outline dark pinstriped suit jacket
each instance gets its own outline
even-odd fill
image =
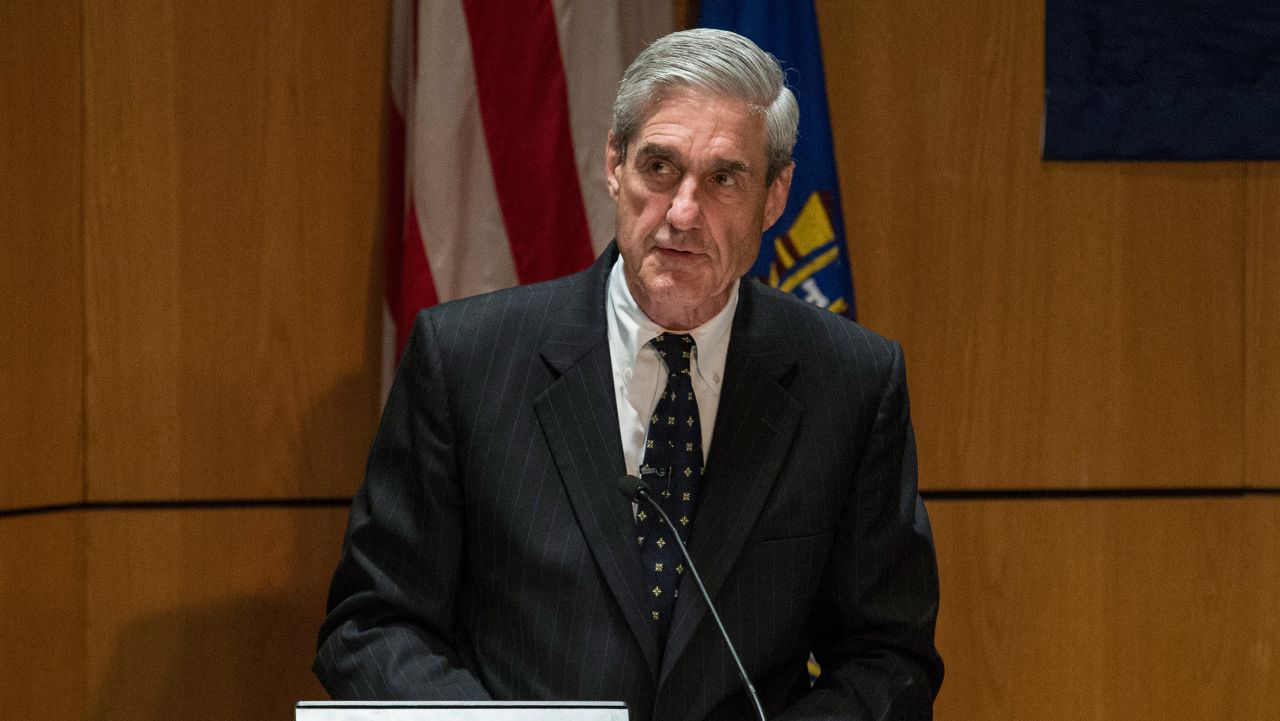
[[[751,719],[733,666],[691,578],[684,578],[664,654],[641,606],[642,578],[630,504],[616,489],[624,470],[605,322],[605,282],[617,251],[611,246],[589,270],[571,277],[444,304],[419,314],[368,463],[366,482],[354,501],[342,558],[331,587],[328,617],[320,632],[315,672],[335,699],[605,699],[626,701],[635,720]],[[931,534],[916,488],[915,452],[900,348],[859,326],[753,282],[742,283],[713,441],[689,548],[772,718],[787,708],[786,718],[927,719],[943,672],[933,644],[938,584]],[[804,663],[811,649],[824,671],[811,690]]]

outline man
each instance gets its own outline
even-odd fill
[[[448,303],[419,314],[356,500],[319,641],[315,670],[330,693],[339,698],[624,700],[637,720],[747,719],[753,716],[723,642],[671,544],[673,532],[617,492],[619,476],[643,472],[674,517],[771,718],[928,719],[943,671],[933,643],[938,584],[931,535],[916,489],[914,448],[900,347],[846,320],[742,278],[754,259],[762,234],[782,213],[790,183],[798,112],[775,59],[733,32],[694,30],[671,34],[646,49],[626,72],[617,97],[605,171],[617,209],[617,240],[588,270],[571,277]],[[805,666],[811,651],[823,670],[812,688]]]

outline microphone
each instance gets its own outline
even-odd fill
[[[736,651],[712,601],[680,536],[679,532],[660,505],[652,495],[649,485],[639,476],[625,475],[620,478],[618,483],[619,491],[634,503],[646,502],[659,513],[663,521],[673,532],[673,537],[682,556],[687,564],[691,574],[724,640],[736,667],[748,696],[760,721],[767,721],[759,698]]]

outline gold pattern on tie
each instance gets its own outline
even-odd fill
[[[667,382],[651,414],[640,475],[647,481],[670,515],[679,519],[673,530],[687,544],[692,527],[704,465],[701,429],[691,370],[696,350],[692,336],[664,333],[651,341],[667,370]],[[659,637],[664,640],[679,596],[678,582],[683,572],[675,544],[669,544],[659,514],[637,514],[638,531],[645,540],[640,543],[641,559],[644,563],[646,603],[657,626]],[[672,501],[672,495],[679,497],[679,501]]]

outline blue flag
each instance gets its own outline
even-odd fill
[[[787,207],[778,222],[764,235],[760,255],[750,273],[770,285],[792,293],[813,304],[855,318],[855,305],[843,224],[827,102],[825,80],[816,14],[812,0],[701,0],[698,25],[729,30],[745,36],[779,59],[800,105],[799,138],[794,151],[796,166]]]

